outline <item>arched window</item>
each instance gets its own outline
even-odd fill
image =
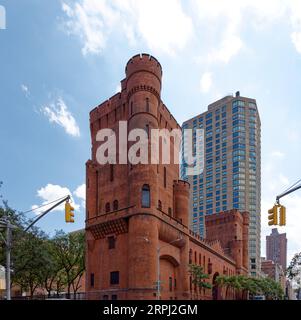
[[[158,209],[161,210],[162,210],[162,204],[161,200],[158,200]]]
[[[114,211],[118,210],[118,200],[114,200],[113,203],[113,209]]]
[[[106,203],[105,207],[105,211],[106,213],[110,212],[110,203],[108,203],[110,202]]]
[[[151,207],[150,206],[150,189],[149,185],[145,184],[144,186],[143,184],[142,191],[142,207],[147,208]]]
[[[146,98],[146,112],[149,113],[150,112],[149,103],[149,98]]]
[[[190,249],[189,252],[189,264],[193,263],[192,262],[192,249]]]

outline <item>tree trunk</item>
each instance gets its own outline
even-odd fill
[[[226,287],[225,300],[228,300],[228,292],[229,286],[227,285]]]
[[[67,295],[67,299],[70,299],[71,287],[71,283],[68,283]]]

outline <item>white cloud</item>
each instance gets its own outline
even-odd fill
[[[297,51],[297,52],[301,54],[301,1],[299,0],[291,0],[291,22],[293,30],[291,34],[291,39]]]
[[[209,72],[207,72],[203,74],[201,78],[200,85],[201,91],[204,93],[208,93],[210,89],[212,86],[212,74]]]
[[[247,23],[255,30],[261,30],[278,22],[282,19],[283,22],[291,24],[293,30],[291,38],[298,52],[301,53],[301,1],[299,0],[242,0],[212,0],[208,1],[204,0],[194,0],[195,8],[196,6],[199,19],[203,24],[206,29],[208,34],[213,34],[215,42],[212,50],[207,55],[208,62],[221,62],[228,63],[234,56],[238,54],[245,45],[242,36],[243,25]]]
[[[73,193],[76,197],[82,200],[82,203],[81,204],[83,208],[85,208],[86,194],[86,184],[81,184],[83,185],[78,186],[74,192]]]
[[[159,50],[171,54],[175,53],[176,50],[183,49],[192,33],[192,21],[183,11],[181,2],[177,0],[165,0],[163,1],[159,0],[151,1],[145,0],[135,1],[138,15],[138,29],[151,50]]]
[[[294,45],[297,51],[297,52],[301,54],[301,32],[294,32],[291,34],[291,38]]]
[[[122,0],[109,1],[85,0],[79,0],[70,4],[62,3],[62,9],[66,16],[64,24],[66,30],[69,34],[78,35],[83,44],[82,51],[84,55],[91,54],[98,54],[102,52],[106,45],[109,37],[113,32],[117,32],[126,37],[131,45],[134,45],[142,39],[148,46],[151,50],[160,51],[170,54],[174,54],[178,49],[183,49],[192,34],[192,20],[184,13],[180,0],[155,0],[151,1],[147,0],[130,0],[126,1]]]
[[[28,86],[24,84],[21,84],[21,89],[22,91],[25,95],[27,98],[30,94],[30,92]]]
[[[68,195],[73,195],[67,187],[63,187],[59,185],[48,184],[44,187],[43,187],[37,191],[37,196],[42,199],[42,204],[38,205],[34,205],[33,204],[32,209],[34,209],[40,206],[64,197]],[[56,203],[52,203],[41,208],[36,211],[35,211],[38,215],[48,209]],[[52,210],[57,211],[63,211],[64,209],[64,203]],[[74,201],[72,197],[71,198],[72,206],[77,210],[79,209],[79,205],[77,205]]]
[[[214,50],[209,53],[208,58],[209,62],[219,61],[224,63],[228,63],[235,55],[237,55],[242,48],[243,47],[243,43],[239,36],[234,34],[228,33],[226,33],[219,48]]]
[[[66,133],[67,133],[72,136],[76,137],[80,136],[80,131],[75,119],[72,115],[68,109],[67,105],[65,103],[62,98],[58,98],[58,99],[55,103],[51,103],[48,105],[42,107],[42,111],[47,118],[48,118],[50,122],[53,122],[59,125],[65,129]]]
[[[207,44],[205,40],[207,35],[211,35],[211,47],[203,54],[203,58],[209,59],[209,62],[220,62],[227,63],[240,52],[245,45],[242,34],[243,26],[247,24],[255,30],[261,30],[276,23],[281,19],[290,25],[292,29],[290,37],[298,52],[301,53],[301,1],[297,0],[209,0],[192,0],[188,2],[177,0],[138,0],[99,0],[64,0],[62,4],[62,9],[65,15],[63,22],[64,30],[69,34],[78,36],[83,44],[82,51],[84,55],[91,54],[100,54],[105,48],[109,38],[112,38],[115,33],[127,38],[130,46],[140,45],[142,40],[150,50],[163,52],[172,55],[185,47],[191,38],[202,38],[204,49]],[[185,13],[184,8],[193,13],[189,15]]]
[[[278,150],[274,151],[273,151],[271,155],[276,158],[284,158],[285,156],[286,155],[282,152]]]
[[[117,93],[121,92],[121,84],[120,84],[118,85],[117,85],[115,89],[115,93]]]
[[[298,142],[299,144],[300,138],[300,134],[297,129],[293,128],[288,128],[286,131],[286,135],[289,141],[293,143],[294,143]]]

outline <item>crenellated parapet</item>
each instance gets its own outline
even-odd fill
[[[126,65],[125,71],[127,79],[128,80],[129,80],[131,76],[137,72],[143,71],[151,73],[155,75],[161,84],[162,73],[162,69],[161,65],[158,60],[154,57],[148,54],[142,53],[143,54],[138,54],[134,56],[130,59]]]

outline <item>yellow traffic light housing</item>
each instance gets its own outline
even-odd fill
[[[66,202],[65,205],[65,219],[66,223],[74,223],[74,218],[73,220],[74,214],[74,206],[73,208],[69,202]]]
[[[280,208],[280,221],[279,225],[281,226],[285,226],[286,224],[286,209],[285,207],[281,205]]]
[[[268,225],[270,226],[274,225],[278,225],[278,206],[276,205],[274,205],[273,208],[269,209],[268,212],[269,213],[268,220],[269,220]]]

